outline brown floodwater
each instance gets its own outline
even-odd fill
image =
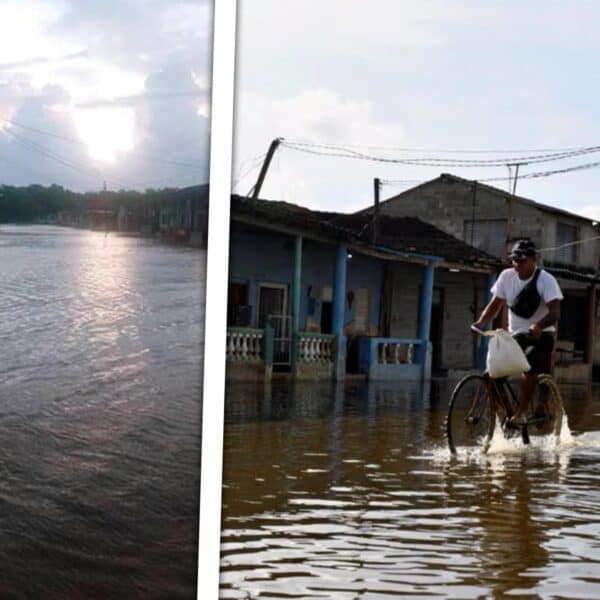
[[[531,446],[496,436],[487,455],[477,451],[450,456],[442,430],[449,396],[455,381],[436,380],[430,383],[371,384],[348,382],[344,385],[274,382],[271,387],[235,383],[227,387],[224,447],[221,598],[302,598],[369,599],[395,597],[481,598],[485,597],[600,598],[600,488],[600,385],[561,385],[568,421],[560,440],[534,437]]]

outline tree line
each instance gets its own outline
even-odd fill
[[[181,190],[173,188],[157,190],[150,189],[143,192],[123,190],[79,193],[68,190],[59,185],[44,186],[37,184],[25,186],[14,186],[4,185],[0,186],[0,223],[33,223],[56,218],[61,214],[82,214],[92,210],[102,210],[116,213],[121,206],[136,212],[154,206],[159,206],[187,191],[193,191],[194,195],[206,198],[208,193],[207,185]]]

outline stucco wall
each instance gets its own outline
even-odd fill
[[[266,231],[251,231],[233,224],[231,235],[229,281],[248,282],[248,301],[252,307],[252,326],[258,326],[257,315],[260,282],[281,283],[288,287],[288,314],[290,313],[291,289],[293,275],[295,242],[292,236]],[[323,287],[333,286],[335,268],[336,246],[305,239],[303,243],[301,288],[300,325],[301,330],[305,329],[309,312],[314,322],[320,323]],[[360,287],[369,289],[369,317],[372,325],[378,325],[383,268],[382,262],[377,260],[354,253],[347,261],[347,274],[346,291],[354,291]],[[346,300],[344,324],[352,323],[355,317],[356,301],[350,307]]]

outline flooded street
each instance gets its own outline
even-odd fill
[[[489,454],[474,453],[452,457],[446,447],[442,429],[453,381],[435,379],[431,384],[407,383],[372,385],[348,382],[344,385],[274,382],[272,390],[246,384],[230,384],[226,396],[226,412],[221,598],[333,598],[338,599],[404,597],[480,598],[485,597],[600,598],[600,386],[560,385],[570,422],[560,441],[536,438],[528,448],[518,440],[494,439]]]
[[[0,598],[194,598],[196,593],[204,287],[205,252],[165,246],[152,240],[57,227],[0,226]]]

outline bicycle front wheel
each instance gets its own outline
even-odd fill
[[[454,455],[459,447],[469,449],[480,447],[487,449],[494,433],[495,419],[495,412],[493,408],[493,402],[489,395],[487,379],[483,375],[473,374],[465,377],[456,385],[450,400],[446,425],[446,433],[450,450]]]
[[[533,400],[533,426],[529,425],[529,433],[535,435],[552,435],[559,437],[561,432],[564,412],[561,396],[557,385],[553,377],[547,374],[538,375],[536,390]]]

